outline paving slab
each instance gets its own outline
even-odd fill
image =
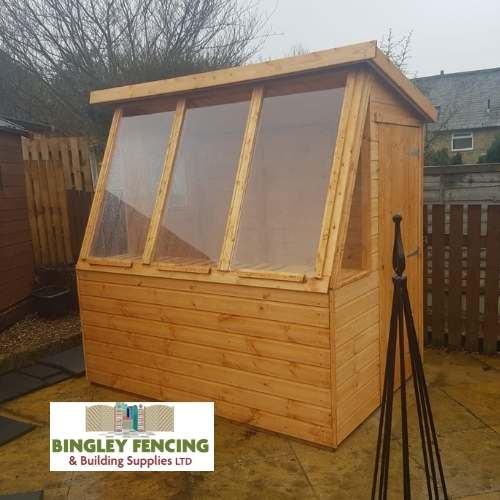
[[[85,371],[83,348],[82,344],[61,352],[43,357],[40,361],[41,363],[57,367],[66,371],[74,375],[83,375]]]
[[[214,499],[241,500],[255,499],[264,500],[282,500],[289,499],[314,500],[318,498],[296,457],[292,456],[279,456],[249,463],[234,463],[230,465],[217,467],[213,473],[191,473],[190,498],[208,500]]]
[[[45,365],[40,363],[36,363],[19,369],[17,371],[21,372],[30,376],[41,379],[46,379],[61,373],[61,369],[47,365]]]
[[[34,429],[34,425],[29,423],[9,418],[4,416],[0,416],[0,446],[3,445],[20,437]]]
[[[361,499],[370,497],[375,457],[375,443],[371,442],[362,447],[340,446],[336,451],[316,448],[307,444],[294,442],[292,446],[314,489],[320,499],[345,500]],[[403,499],[402,467],[401,462],[402,458],[401,446],[397,440],[393,440],[391,444],[390,475],[388,498],[393,499]],[[414,498],[425,498],[425,479],[422,471],[413,464],[411,471],[412,493]]]
[[[107,473],[56,473],[48,471],[48,401],[131,401],[143,398],[112,389],[90,384],[83,378],[72,378],[0,405],[1,412],[9,416],[14,414],[42,425],[31,432],[0,448],[0,483],[2,492],[13,493],[20,490],[44,490],[44,498],[51,500],[91,498],[108,500],[127,497],[138,499],[160,498],[181,500],[186,499],[287,499],[354,500],[368,498],[370,494],[379,415],[378,410],[339,446],[338,450],[330,450],[219,418],[215,418],[216,454],[216,471],[212,473],[146,473],[135,472]],[[430,355],[426,351],[426,368],[433,377],[431,397],[438,429],[447,482],[452,498],[464,498],[468,500],[500,500],[500,477],[497,470],[500,459],[500,423],[487,428],[486,424],[496,421],[495,395],[500,393],[500,373],[480,360],[458,353]],[[411,453],[413,499],[427,498],[418,434],[412,432]],[[392,447],[390,499],[401,500],[401,445],[396,433]],[[472,396],[480,392],[479,403]],[[395,408],[400,407],[396,394]]]
[[[465,430],[482,428],[486,427],[485,423],[475,416],[469,410],[449,396],[442,387],[433,386],[429,388],[429,396],[435,424],[438,435]],[[408,428],[410,436],[420,436],[417,408],[412,390],[408,398]],[[398,404],[393,415],[393,437],[397,438],[401,438],[401,419],[400,404]],[[399,401],[400,392],[398,391],[395,396]]]
[[[454,498],[477,492],[487,492],[500,490],[500,476],[499,472],[500,454],[500,435],[488,428],[451,433],[440,436],[439,443],[447,487],[449,495]],[[423,461],[419,442],[412,438],[410,442],[410,451],[412,458],[423,467]]]
[[[5,445],[0,447],[0,483],[2,493],[15,493],[21,491],[35,491],[63,487],[71,478],[72,472],[49,472],[49,429],[47,425],[35,429],[31,432]]]
[[[136,500],[169,499],[181,500],[191,498],[187,493],[187,482],[188,474],[168,473],[135,473],[122,472],[109,474],[97,473],[87,473],[83,480],[80,475],[77,480],[72,481],[68,490],[66,500],[113,500],[132,499]]]
[[[13,371],[0,375],[0,403],[2,403],[19,397],[23,395],[28,394],[44,386],[44,382],[37,378],[21,373]]]
[[[66,372],[60,372],[44,379],[44,383],[48,386],[55,384],[68,379],[72,377],[72,375]]]
[[[255,463],[270,457],[283,456],[293,457],[294,455],[290,442],[287,438],[270,432],[266,433],[260,432],[256,429],[240,424],[235,423],[216,417],[215,420],[215,467],[237,463]]]
[[[500,425],[500,379],[495,382],[491,382],[478,384],[466,384],[442,388],[447,394],[462,405],[479,418],[486,424],[490,426]]]
[[[449,352],[445,350],[437,349],[429,349],[424,352],[424,365],[426,380],[429,386],[448,386],[473,383],[485,383],[498,381],[499,376],[498,371],[490,369],[475,355],[469,353],[459,352]]]
[[[1,408],[15,414],[38,423],[49,423],[49,401],[92,401],[93,393],[93,386],[84,378],[71,378],[71,379],[46,387],[14,400],[2,404]]]
[[[484,364],[495,370],[500,371],[500,355],[490,356],[483,355],[479,354],[473,354],[474,359],[475,359]]]
[[[500,490],[493,492],[481,493],[477,494],[458,497],[455,498],[458,500],[499,500],[500,498]]]
[[[43,491],[37,491],[35,492],[16,493],[12,494],[4,495],[0,495],[0,500],[43,500],[44,498]]]

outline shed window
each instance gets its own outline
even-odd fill
[[[452,151],[466,151],[473,150],[473,132],[467,133],[456,133],[452,135],[452,142],[451,147]]]
[[[170,111],[145,115],[125,116],[120,120],[101,211],[90,255],[98,257],[138,258],[142,255],[161,174],[174,112]]]
[[[371,219],[370,168],[370,155],[369,132],[368,127],[366,127],[362,143],[351,203],[347,232],[343,255],[342,266],[342,270],[345,277],[352,275],[353,271],[366,270],[370,268],[369,256],[370,256]]]
[[[337,129],[344,91],[343,87],[324,90],[268,97],[264,100],[240,223],[238,237],[232,264],[232,268],[248,268],[309,273],[313,270],[320,234],[321,225],[337,133]]]
[[[249,106],[249,101],[207,106],[187,110],[166,204],[159,233],[155,260],[166,260],[183,264],[198,264],[218,261],[224,236],[227,216],[232,195]]]

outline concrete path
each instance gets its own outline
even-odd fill
[[[138,399],[134,396],[86,383],[85,377],[62,382],[0,406],[0,414],[26,420],[37,424],[36,430],[0,448],[0,494],[43,489],[46,500],[89,499],[210,499],[247,500],[312,499],[355,500],[369,498],[378,420],[378,413],[374,414],[335,451],[323,449],[275,434],[257,430],[216,418],[216,469],[214,473],[52,473],[48,471],[48,448],[49,442],[48,401],[124,401]],[[468,354],[428,350],[425,359],[426,370],[440,442],[449,492],[454,499],[481,500],[500,500],[500,359]],[[413,499],[426,498],[415,411],[411,411],[410,433],[413,437],[411,444]],[[393,460],[390,498],[401,500],[401,469],[399,428],[395,426],[393,434]]]

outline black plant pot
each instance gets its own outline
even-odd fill
[[[70,291],[68,288],[59,286],[44,286],[32,292],[34,299],[34,306],[35,310],[40,316],[48,318],[55,318],[67,314],[70,304]]]

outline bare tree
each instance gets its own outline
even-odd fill
[[[306,48],[300,43],[297,43],[293,45],[287,53],[285,53],[285,57],[289,57],[303,55],[308,54],[310,51]]]
[[[36,0],[0,0],[0,53],[20,75],[29,75],[30,85],[25,84],[23,92],[33,92],[26,102],[39,100],[36,119],[50,121],[65,133],[83,133],[102,135],[109,118],[109,110],[91,109],[88,105],[88,93],[94,89],[158,79],[244,63],[258,50],[265,36],[262,32],[267,21],[258,15],[252,3],[243,5],[237,0]]]
[[[409,58],[411,58],[410,53],[411,43],[413,34],[413,30],[410,31],[401,38],[396,38],[393,33],[392,28],[389,28],[386,34],[384,34],[379,42],[379,47],[389,58],[403,73],[407,74]]]

